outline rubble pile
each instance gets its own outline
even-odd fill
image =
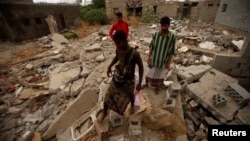
[[[1,125],[0,138],[4,140],[13,141],[19,139],[23,141],[56,140],[60,141],[97,139],[121,140],[130,138],[135,140],[139,137],[144,140],[190,140],[195,141],[202,140],[206,140],[207,125],[214,124],[250,124],[249,117],[245,111],[250,108],[246,103],[250,99],[247,91],[241,90],[241,93],[236,91],[242,88],[237,84],[237,80],[214,69],[210,66],[214,53],[239,53],[242,44],[235,43],[245,39],[242,36],[230,33],[223,29],[208,23],[191,23],[187,21],[172,21],[171,26],[171,30],[177,35],[177,51],[170,71],[166,76],[166,83],[170,82],[162,92],[157,97],[153,93],[152,88],[143,89],[140,96],[141,100],[141,107],[133,116],[126,112],[125,117],[120,117],[114,113],[110,113],[109,117],[103,124],[97,123],[102,109],[102,103],[108,84],[111,79],[106,76],[106,69],[114,55],[115,47],[112,41],[108,36],[109,26],[100,27],[98,32],[94,32],[85,38],[67,39],[62,35],[57,33],[38,39],[35,43],[48,48],[46,51],[24,59],[14,64],[8,68],[1,68],[0,73],[0,101]],[[145,24],[130,26],[129,45],[138,47],[145,64],[149,48],[148,48],[153,33],[160,29],[158,24],[149,25]],[[241,94],[246,94],[239,100],[244,103],[239,104],[233,99],[229,97]],[[224,94],[227,87],[229,87],[226,95]],[[165,124],[160,124],[163,120]],[[154,117],[150,117],[153,113]]]

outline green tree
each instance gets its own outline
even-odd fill
[[[80,9],[80,15],[83,20],[85,16],[90,10],[91,12],[92,7],[89,5],[85,6],[81,6]]]
[[[154,22],[158,22],[160,18],[159,17],[157,13],[154,13],[153,9],[149,9],[147,10],[142,14],[141,18],[141,22],[148,23]]]
[[[92,0],[92,3],[95,8],[104,8],[105,10],[105,0]]]
[[[108,19],[106,14],[105,10],[101,9],[91,9],[91,10],[87,12],[84,16],[84,20],[88,21],[90,24],[95,24],[97,23],[102,25],[107,24]]]

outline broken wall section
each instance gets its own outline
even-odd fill
[[[240,55],[233,55],[235,56],[229,55],[219,54],[215,55],[214,60],[213,58],[212,66],[217,69],[224,73],[234,77],[238,79],[239,80],[239,84],[249,91],[250,89],[250,63],[249,65],[250,57],[249,53],[250,51],[250,38],[248,37],[249,38],[245,39],[242,50],[241,49]]]

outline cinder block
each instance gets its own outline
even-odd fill
[[[171,112],[173,112],[174,109],[176,105],[176,99],[169,97],[166,101],[163,106],[163,108]]]
[[[175,83],[171,83],[169,89],[168,88],[170,96],[170,97],[174,98],[178,97],[176,96],[179,95],[181,90],[182,89],[180,84],[178,83],[180,82],[173,82]]]
[[[213,98],[212,96],[214,106],[217,107],[225,106],[227,102],[227,101],[224,97],[219,94],[215,94],[214,96],[213,94]]]
[[[199,105],[195,100],[191,100],[189,103],[192,109],[193,108],[197,108]]]
[[[186,80],[188,84],[193,82],[194,80],[194,76],[190,74],[187,72],[178,72],[177,76],[178,75],[179,78],[180,76],[181,80]]]
[[[188,118],[189,117],[195,124],[196,125],[200,125],[201,122],[200,117],[196,112],[192,112],[188,111],[186,113]]]
[[[238,68],[239,69],[232,69],[230,73],[232,77],[233,76],[240,76],[242,70]]]
[[[128,131],[129,135],[138,135],[142,134],[141,124],[141,120],[137,118],[131,118],[129,121],[129,126]]]
[[[250,96],[249,92],[248,92],[242,87],[237,83],[230,83],[226,89],[225,88],[225,93],[229,96],[238,104],[242,106],[243,105],[250,101]]]
[[[123,125],[123,117],[117,113],[111,110],[110,111],[110,120],[112,127],[114,127]]]
[[[184,90],[188,84],[187,81],[188,80],[182,80],[180,81],[179,82],[180,86],[181,84],[181,89]]]

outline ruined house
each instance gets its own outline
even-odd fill
[[[139,16],[143,15],[144,12],[150,9],[152,9],[157,15],[162,16],[167,15],[174,18],[175,19],[179,19],[188,18],[195,21],[213,22],[215,18],[219,4],[220,0],[211,0],[191,1],[187,1],[181,2],[175,1],[155,0],[157,1],[147,0],[105,0],[107,16],[111,19],[115,19],[115,12],[120,11],[124,14],[124,17],[128,19],[131,16]]]
[[[246,89],[249,91],[250,87],[250,63],[249,65],[250,57],[250,26],[249,28],[250,23],[250,19],[248,15],[249,15],[250,9],[249,10],[250,1],[248,0],[234,1],[236,0],[221,0],[221,1],[218,12],[215,19],[215,23],[218,24],[222,25],[235,31],[237,31],[241,33],[245,38],[239,54],[234,56],[221,54],[217,54],[214,58],[214,62],[213,62],[212,66],[217,69],[224,73],[234,77],[238,79],[240,84]]]
[[[46,4],[44,3],[36,4],[31,0],[24,0],[20,1],[16,0],[2,0],[0,3],[0,27],[1,31],[0,36],[0,40],[9,40],[13,42],[17,42],[29,39],[31,39],[43,36],[50,34],[49,26],[45,19],[50,15],[54,17],[56,25],[58,31],[69,28],[73,26],[77,27],[80,23],[80,16],[79,5],[73,4]]]

